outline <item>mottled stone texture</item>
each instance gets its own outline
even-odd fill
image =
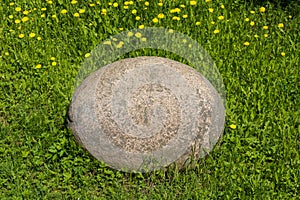
[[[68,113],[68,125],[72,130],[77,140],[97,159],[104,162],[113,168],[126,171],[149,171],[167,166],[174,162],[182,166],[190,157],[199,158],[205,156],[213,147],[221,136],[223,131],[225,120],[225,108],[219,95],[210,83],[199,73],[191,67],[169,59],[158,57],[138,57],[118,61],[101,68],[85,79],[75,91]]]

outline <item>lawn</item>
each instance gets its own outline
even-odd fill
[[[1,18],[0,27],[0,199],[205,199],[299,199],[300,193],[300,36],[300,2],[296,0],[284,4],[279,1],[263,1],[259,3],[251,1],[215,0],[189,1],[182,0],[164,1],[146,1],[142,0],[121,2],[105,1],[25,0],[11,1],[3,0],[0,7]],[[65,125],[66,114],[74,91],[74,83],[81,65],[97,45],[111,36],[132,29],[142,29],[146,27],[162,27],[180,32],[197,41],[213,59],[223,79],[226,91],[226,122],[223,138],[209,155],[195,163],[195,168],[189,167],[179,171],[174,165],[167,169],[144,174],[125,173],[110,168],[95,159],[75,142],[75,138]],[[128,53],[121,58],[145,55],[156,55],[187,63],[187,61],[171,52],[153,49],[143,49]]]

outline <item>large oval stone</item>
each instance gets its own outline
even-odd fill
[[[126,171],[149,171],[168,166],[172,163],[176,163],[182,166],[191,156],[197,159],[204,156],[211,150],[221,136],[223,131],[225,120],[225,109],[221,97],[209,81],[193,68],[178,62],[165,58],[149,56],[124,59],[105,66],[99,69],[86,78],[75,91],[68,113],[68,125],[72,130],[77,140],[97,159],[116,169]]]

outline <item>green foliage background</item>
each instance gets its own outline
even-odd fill
[[[293,1],[284,5],[267,1],[260,4],[250,1],[197,1],[196,5],[184,0],[163,1],[161,6],[158,1],[150,1],[148,7],[144,0],[126,3],[105,1],[35,1],[20,0],[13,2],[4,0],[0,7],[0,173],[0,199],[37,199],[44,198],[73,199],[77,198],[88,199],[225,199],[297,199],[299,195],[300,159],[299,155],[300,143],[300,87],[299,56],[300,38],[299,34],[300,8],[299,1]],[[141,25],[170,28],[188,35],[199,42],[214,60],[223,78],[227,93],[226,128],[221,142],[208,157],[197,163],[195,168],[189,168],[179,171],[175,167],[147,174],[130,174],[112,170],[93,158],[76,143],[73,136],[64,126],[67,109],[72,97],[74,82],[82,61],[102,40],[123,30],[130,30]],[[130,53],[126,56],[131,57],[142,55],[156,55],[177,60],[182,59],[170,53],[148,49]],[[164,18],[153,21],[160,13],[164,13]],[[180,8],[180,13],[171,13],[174,8]],[[174,16],[180,17],[180,21],[174,20]],[[132,10],[136,10],[137,14],[132,14]],[[140,16],[141,20],[136,20],[136,16]],[[64,15],[62,9],[67,11]]]

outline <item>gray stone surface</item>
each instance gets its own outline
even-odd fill
[[[168,166],[172,163],[176,163],[181,166],[192,156],[197,159],[206,155],[218,141],[222,134],[225,121],[225,109],[220,96],[210,83],[199,73],[191,67],[169,59],[158,57],[139,57],[121,60],[105,66],[88,76],[75,91],[68,113],[68,126],[72,129],[77,141],[83,145],[94,157],[113,168],[125,171],[149,171]]]

